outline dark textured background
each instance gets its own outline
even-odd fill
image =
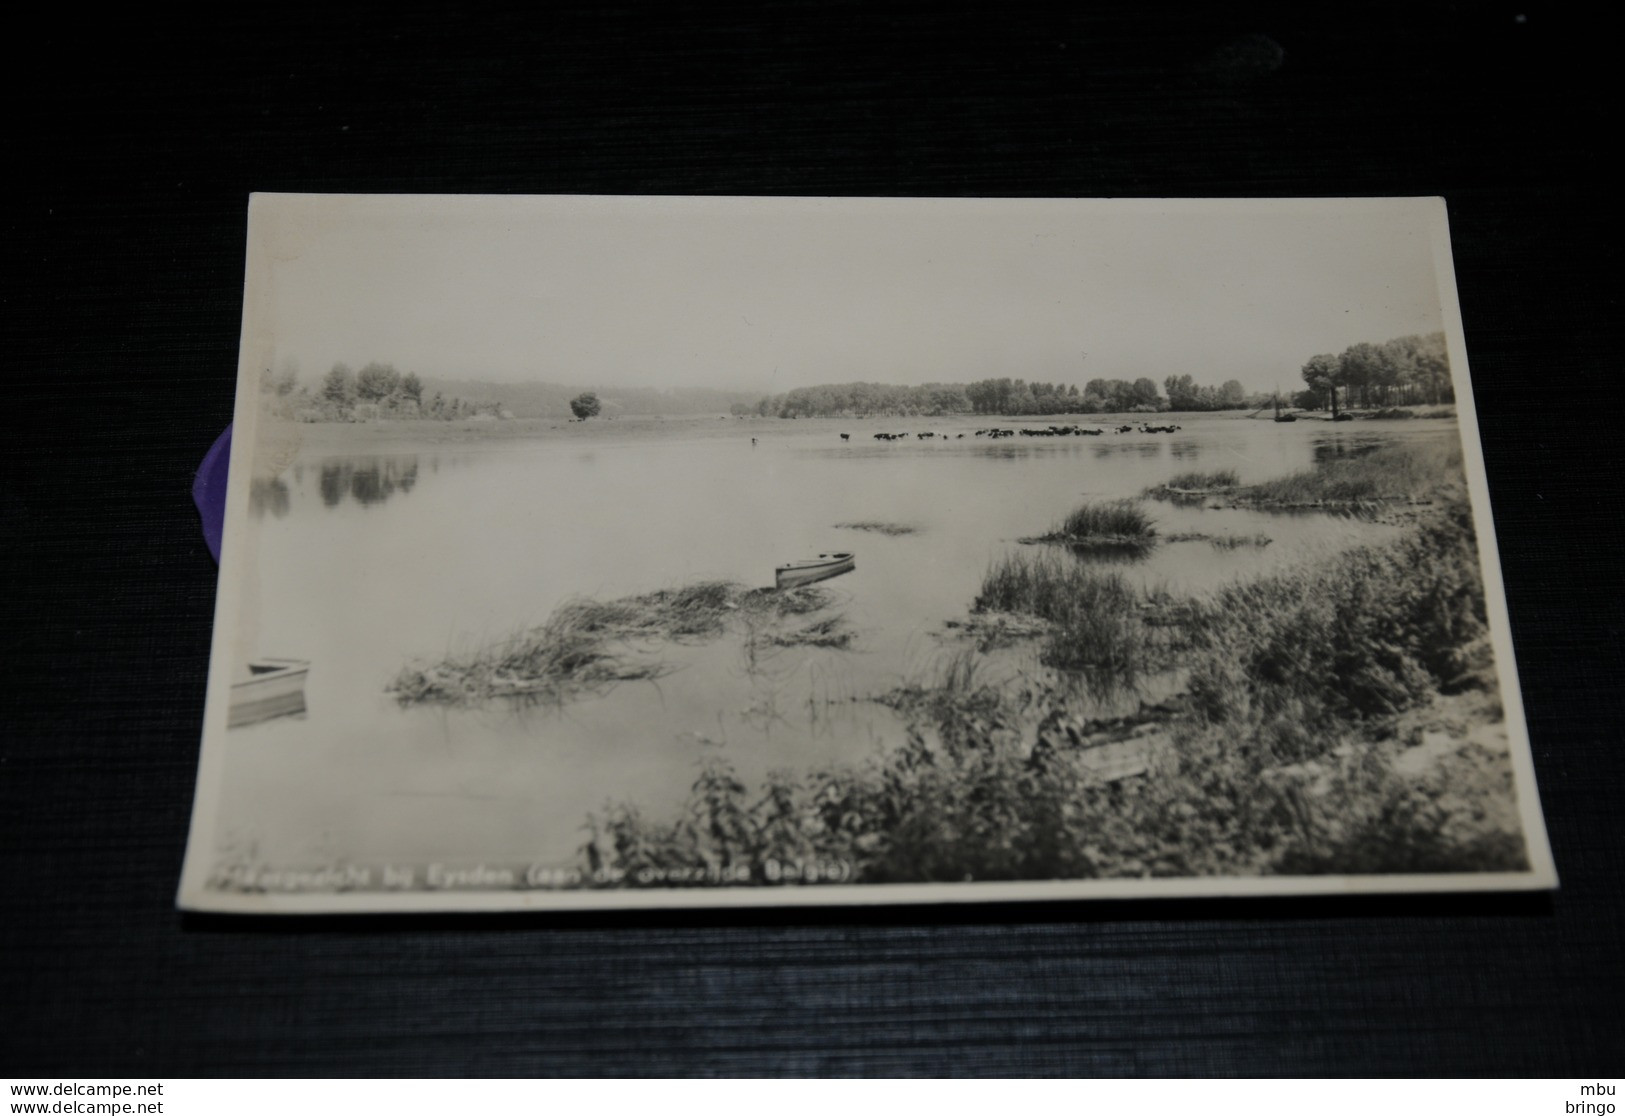
[[[13,32],[6,71],[3,433],[0,442],[0,1075],[796,1073],[1608,1075],[1621,1071],[1622,743],[1618,375],[1617,42],[1610,30],[1554,5],[1250,6],[1213,2],[1194,14],[1121,3],[1038,10],[830,3],[636,9],[544,4],[523,21],[392,8],[388,15],[277,9],[179,24],[53,6]],[[1443,194],[1449,201],[1461,299],[1535,757],[1563,889],[1551,896],[1009,906],[985,909],[267,922],[179,917],[171,906],[191,802],[215,579],[187,493],[192,471],[231,413],[249,190],[1102,196]]]

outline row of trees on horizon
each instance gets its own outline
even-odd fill
[[[334,364],[315,390],[298,382],[297,369],[287,365],[279,372],[264,371],[261,378],[261,394],[274,401],[273,408],[281,417],[303,421],[352,421],[378,417],[450,420],[485,414],[500,418],[505,413],[501,403],[477,402],[437,391],[425,398],[425,387],[420,377],[411,371],[403,375],[391,365],[372,361],[357,372],[342,362]]]
[[[786,418],[876,415],[929,416],[961,413],[1005,416],[1235,409],[1267,403],[1269,397],[1249,397],[1238,380],[1230,380],[1219,386],[1196,385],[1189,374],[1165,379],[1166,399],[1152,379],[1091,379],[1080,392],[1078,386],[1001,377],[960,384],[939,383],[911,386],[858,382],[801,388],[760,400],[756,405],[736,405],[734,413]]]
[[[376,418],[405,419],[454,419],[481,416],[527,418],[562,418],[601,414],[605,417],[635,414],[722,415],[740,400],[754,399],[757,393],[708,388],[631,388],[591,390],[546,382],[509,383],[475,380],[439,380],[411,372],[401,373],[389,363],[371,362],[355,372],[345,363],[336,364],[313,385],[302,382],[296,365],[289,360],[278,373],[267,370],[261,376],[261,392],[269,407],[282,417],[298,421],[355,421]],[[597,412],[581,403],[584,395],[595,395],[599,400]]]
[[[414,372],[401,373],[388,363],[370,362],[357,371],[337,362],[314,387],[300,383],[296,366],[262,375],[261,392],[282,417],[305,421],[354,421],[372,418],[429,419],[552,417],[629,414],[730,414],[785,418],[974,414],[1003,416],[1180,411],[1260,410],[1277,401],[1275,393],[1249,393],[1235,378],[1216,385],[1198,384],[1190,373],[1166,376],[1160,389],[1152,379],[1092,379],[1084,386],[1000,377],[965,383],[890,384],[861,382],[816,385],[767,396],[703,388],[605,390],[585,415],[581,389],[552,384],[454,383],[461,395],[432,389]],[[1340,354],[1316,354],[1301,367],[1304,389],[1278,401],[1307,411],[1454,403],[1444,334],[1434,333],[1352,344]]]
[[[788,418],[881,415],[938,415],[968,413],[1000,416],[1178,411],[1260,410],[1277,402],[1276,393],[1249,393],[1237,379],[1214,385],[1198,384],[1189,373],[1165,377],[1161,391],[1151,378],[1089,380],[1081,393],[1075,385],[1023,381],[1006,377],[961,384],[941,383],[907,386],[859,382],[802,388],[761,399],[755,406],[735,405],[735,413]],[[1445,336],[1438,332],[1353,344],[1340,355],[1322,354],[1310,358],[1301,371],[1307,387],[1281,402],[1305,410],[1337,409],[1341,406],[1382,407],[1454,403]]]

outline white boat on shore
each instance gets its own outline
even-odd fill
[[[782,589],[800,586],[831,578],[850,571],[855,567],[855,555],[849,552],[821,553],[815,558],[795,561],[778,566],[775,571],[776,588]]]
[[[249,678],[232,685],[228,717],[228,727],[238,727],[277,717],[304,713],[306,709],[304,687],[310,664],[305,660],[277,658],[252,660],[248,665]]]

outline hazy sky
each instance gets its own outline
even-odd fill
[[[250,258],[251,321],[269,329],[277,365],[296,360],[304,383],[315,383],[336,360],[358,368],[372,359],[437,377],[597,386],[710,386],[770,392],[831,381],[966,381],[995,375],[1082,385],[1089,379],[1190,374],[1199,384],[1238,379],[1250,390],[1297,387],[1304,360],[1357,342],[1443,329],[1434,252],[1443,250],[1443,205],[1432,200],[1172,202],[1164,201],[258,196],[252,207]]]

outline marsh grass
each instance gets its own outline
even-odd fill
[[[841,649],[849,649],[857,634],[846,625],[844,617],[837,615],[828,617],[798,628],[782,628],[769,631],[765,637],[774,647],[815,647]]]
[[[1148,549],[1156,544],[1156,530],[1152,519],[1136,501],[1122,500],[1113,502],[1080,505],[1047,534],[1022,542],[1044,542],[1065,544],[1077,551],[1096,547],[1107,549]]]
[[[706,642],[718,638],[737,620],[768,632],[785,617],[806,615],[827,608],[832,597],[825,591],[811,586],[788,590],[748,589],[734,582],[711,581],[607,601],[584,599],[565,603],[543,623],[464,654],[454,654],[435,664],[411,664],[401,670],[386,688],[403,706],[427,702],[462,706],[508,696],[554,704],[607,691],[619,682],[658,679],[671,669],[648,654],[649,644]],[[815,646],[842,647],[836,632],[841,618],[833,617],[802,630],[811,633],[803,642]]]
[[[1146,489],[1144,495],[1151,498],[1174,500],[1197,498],[1234,489],[1239,485],[1239,474],[1233,469],[1212,471],[1193,471],[1177,474],[1162,484]]]
[[[1234,497],[1238,505],[1263,507],[1311,507],[1371,505],[1394,501],[1417,501],[1452,497],[1464,487],[1461,448],[1454,440],[1383,445],[1357,456],[1332,458],[1309,469],[1240,490]]]
[[[1042,536],[1022,538],[1020,542],[1028,544],[1048,543],[1065,546],[1078,558],[1098,558],[1103,561],[1133,562],[1147,556],[1159,541],[1154,523],[1137,501],[1123,500],[1100,504],[1085,504],[1075,509],[1063,520]]]
[[[914,525],[881,521],[861,521],[855,522],[838,523],[833,526],[837,529],[843,529],[877,533],[889,536],[899,536],[917,533],[920,529]]]
[[[1263,548],[1273,543],[1271,537],[1263,534],[1243,535],[1217,535],[1201,532],[1184,532],[1165,536],[1166,542],[1188,542],[1199,541],[1206,542],[1219,549],[1232,550],[1247,546]]]
[[[1016,553],[997,561],[985,575],[981,590],[973,604],[973,612],[1021,613],[1047,621],[1051,628],[1040,653],[1040,662],[1057,670],[1079,673],[1099,691],[1114,691],[1133,686],[1139,676],[1160,666],[1168,638],[1142,620],[1151,599],[1117,573],[1099,571],[1081,563]]]

